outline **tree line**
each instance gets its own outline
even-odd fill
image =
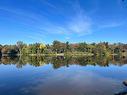
[[[68,41],[66,42],[61,42],[56,40],[51,44],[35,43],[31,44],[27,44],[21,41],[19,41],[14,45],[0,45],[0,54],[1,56],[8,55],[43,55],[47,54],[48,56],[48,54],[55,55],[59,54],[74,55],[97,55],[101,56],[112,55],[119,55],[126,56],[127,54],[127,44],[121,43],[117,43],[109,44],[108,42],[92,43],[81,42],[79,43],[69,43]]]

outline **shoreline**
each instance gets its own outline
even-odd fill
[[[115,54],[104,55],[98,54],[98,55],[90,53],[51,53],[47,54],[2,54],[1,57],[2,57],[6,56],[4,57],[9,56],[123,56],[127,57],[127,55],[123,55]]]

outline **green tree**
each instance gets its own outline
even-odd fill
[[[82,42],[84,43],[79,43],[77,50],[81,52],[87,52],[88,44],[87,46],[86,42]]]
[[[65,51],[66,47],[65,43],[61,43],[60,41],[56,41],[56,39],[53,43],[53,51],[57,53],[63,53]]]

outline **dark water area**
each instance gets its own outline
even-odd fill
[[[127,95],[126,91],[127,87],[122,84],[123,81],[127,80],[127,58],[115,56],[107,58],[103,57],[61,57],[31,57],[25,56],[21,57],[1,57],[0,60],[0,95],[114,95],[117,93],[123,93],[118,95]]]

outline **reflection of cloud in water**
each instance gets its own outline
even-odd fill
[[[21,89],[24,93],[31,92],[36,93],[38,95],[113,95],[116,90],[121,89],[121,85],[117,84],[119,81],[112,78],[107,78],[102,76],[91,70],[85,70],[72,68],[68,69],[61,68],[61,69],[56,70],[52,72],[49,73],[51,74],[47,74],[46,78],[43,78],[43,76],[40,80],[40,77],[38,81],[38,79],[33,80],[34,82],[34,84],[31,80],[31,86]]]
[[[0,84],[0,88],[6,87],[8,85],[4,84]]]

